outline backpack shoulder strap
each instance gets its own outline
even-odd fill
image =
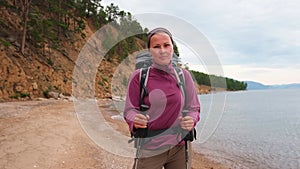
[[[178,82],[178,86],[179,86],[182,92],[184,99],[184,107],[182,113],[182,115],[183,117],[187,115],[188,111],[186,107],[187,103],[186,94],[185,79],[184,74],[181,68],[175,67],[175,74]],[[185,142],[188,141],[194,141],[192,140],[197,139],[196,136],[196,130],[194,127],[193,130],[189,131],[188,134],[183,134],[186,135],[183,139]]]
[[[184,100],[184,105],[183,114],[185,117],[187,112],[186,107],[186,95],[185,80],[184,74],[181,68],[175,67],[174,70],[175,68],[175,73],[178,84],[179,87],[183,96]]]
[[[141,68],[140,71],[140,105],[139,103],[141,109],[141,105],[145,104],[144,103],[144,98],[148,95],[148,91],[146,87],[148,81],[149,71],[150,67],[146,68]]]

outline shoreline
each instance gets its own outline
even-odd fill
[[[88,168],[102,169],[112,168],[116,169],[127,168],[132,168],[133,158],[122,157],[108,152],[92,141],[81,126],[74,109],[74,103],[69,101],[48,99],[43,99],[40,101],[0,102],[0,109],[0,168],[5,168],[10,169],[21,168],[25,169],[30,168],[67,168],[85,169]],[[104,117],[109,125],[117,129],[129,134],[128,129],[126,124],[120,120],[115,120],[111,118],[111,114],[118,114],[118,112],[110,108],[112,100],[98,100],[100,110],[110,111]],[[227,169],[230,168],[205,157],[205,155],[193,152],[192,155],[192,169]]]

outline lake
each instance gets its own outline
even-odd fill
[[[296,169],[300,168],[300,89],[286,89],[284,90],[262,90],[218,93],[199,96],[201,104],[201,120],[197,126],[198,139],[194,142],[194,149],[212,158],[236,168],[249,168]]]

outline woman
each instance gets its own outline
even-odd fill
[[[147,129],[147,131],[164,131],[162,130],[181,128],[190,131],[193,129],[200,118],[200,106],[197,94],[194,87],[194,83],[190,74],[188,71],[183,69],[185,80],[186,97],[184,98],[176,80],[175,70],[172,65],[172,58],[174,51],[173,47],[174,43],[171,33],[166,28],[156,28],[148,33],[148,49],[153,59],[153,63],[149,70],[148,81],[146,87],[148,91],[148,95],[144,98],[143,103],[150,108],[146,111],[146,115],[141,114],[140,109],[140,70],[136,70],[132,75],[129,83],[125,106],[124,113],[124,117],[129,126],[130,131],[133,133],[142,128]],[[184,143],[180,137],[178,132],[162,132],[164,133],[157,136],[152,137],[143,143],[141,151],[138,161],[134,167],[138,168],[161,169],[163,166],[165,169],[182,168],[186,168]],[[184,105],[188,112],[186,116],[182,118],[182,112]]]

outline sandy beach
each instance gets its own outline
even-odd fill
[[[106,151],[93,142],[83,130],[77,118],[74,108],[74,102],[63,100],[42,99],[37,101],[11,102],[6,102],[0,103],[0,169],[30,169],[34,168],[49,169],[128,169],[132,167],[133,162],[133,158],[128,158],[116,155]],[[213,161],[200,154],[192,153],[192,169],[223,169],[230,168]],[[108,123],[114,128],[124,133],[128,133],[126,124],[120,120],[113,120],[110,116],[117,112],[112,111],[104,116]],[[100,101],[100,109],[104,109],[112,101],[106,100]]]

